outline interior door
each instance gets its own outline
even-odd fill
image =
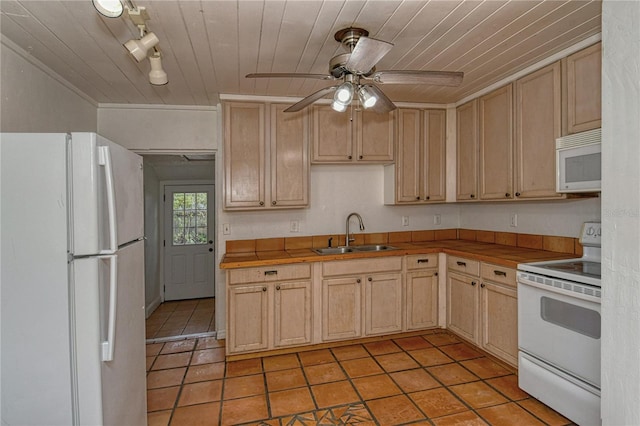
[[[214,236],[214,185],[165,185],[164,205],[164,300],[178,300],[209,297],[214,297],[214,267],[215,259]]]

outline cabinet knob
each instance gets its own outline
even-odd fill
[[[474,281],[472,281],[471,284],[473,286],[475,286],[477,283]]]
[[[516,192],[515,195],[517,197],[518,197],[522,194],[520,192]]]
[[[481,288],[485,288],[485,284],[483,282],[481,285]]]
[[[417,195],[416,200],[420,200],[420,197],[418,196]]]
[[[352,157],[351,154],[350,156],[349,154],[348,159],[350,159],[351,161]]]
[[[430,196],[426,196],[426,200],[430,200]]]
[[[368,277],[368,281],[371,282],[372,281],[372,277]]]
[[[438,272],[436,272],[435,271],[434,276],[438,276]]]
[[[266,292],[267,290],[266,286],[265,288],[264,286],[262,289],[263,292]]]
[[[359,159],[362,160],[363,158],[362,154],[361,156],[360,154]]]
[[[280,290],[282,288],[279,286],[280,285],[276,286],[276,290]]]
[[[505,193],[505,197],[508,197],[506,198],[510,197],[510,193]]]
[[[361,283],[361,279],[357,279],[356,282],[357,283]]]
[[[278,203],[276,201],[272,201],[272,205],[276,206],[275,205]]]
[[[472,198],[475,198],[475,196],[476,195],[472,194],[471,193],[470,198],[474,199]]]
[[[259,204],[260,206],[264,206],[264,202],[262,201],[260,201]]]

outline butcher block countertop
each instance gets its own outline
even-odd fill
[[[516,269],[517,264],[530,262],[581,257],[578,253],[559,252],[546,250],[542,248],[531,248],[462,239],[447,239],[433,241],[417,242],[385,243],[397,249],[374,252],[352,252],[343,254],[319,255],[310,248],[236,252],[225,254],[220,265],[221,269],[230,269],[299,263],[322,262],[340,260],[436,253],[444,253]]]

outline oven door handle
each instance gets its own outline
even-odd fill
[[[524,285],[537,288],[546,291],[546,292],[560,294],[579,299],[601,304],[601,298],[573,290],[574,286],[569,282],[555,279],[550,281],[563,285],[561,287],[557,287],[554,285],[540,283],[529,279],[518,273],[517,281],[519,285]],[[549,280],[548,278],[544,278],[545,280]]]

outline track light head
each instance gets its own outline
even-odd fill
[[[358,90],[358,96],[362,106],[366,109],[373,107],[377,103],[377,98],[375,94],[372,94],[367,85],[362,85]]]
[[[149,73],[149,82],[153,85],[164,85],[168,83],[168,78],[167,74],[162,67],[161,58],[161,53],[157,51],[149,57],[151,67],[151,71]]]
[[[106,17],[112,18],[116,18],[121,16],[124,9],[122,4],[120,0],[93,0],[92,3],[96,10],[102,15]]]
[[[149,32],[140,39],[138,40],[134,39],[127,41],[124,45],[132,56],[139,62],[145,58],[146,58],[148,51],[159,43],[159,39],[153,32]]]

